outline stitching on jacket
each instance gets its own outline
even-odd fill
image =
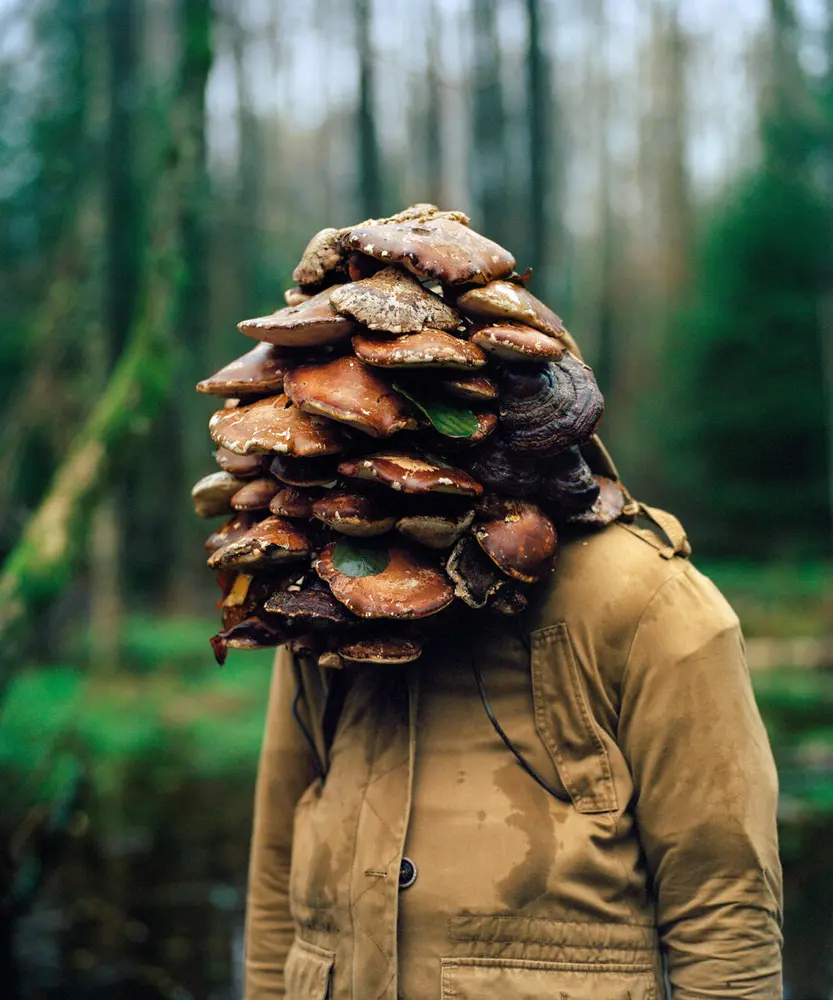
[[[618,962],[589,963],[585,962],[552,962],[545,960],[464,957],[448,958],[442,957],[441,962],[443,970],[474,968],[515,969],[522,971],[563,972],[585,972],[593,974],[618,973],[641,975],[654,973],[653,966],[644,964],[636,965]],[[455,997],[456,993],[450,992],[442,996]]]

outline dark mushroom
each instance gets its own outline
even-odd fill
[[[567,448],[585,441],[593,435],[604,411],[604,400],[597,386],[591,369],[566,352],[558,361],[533,368],[521,366],[504,369],[501,379],[500,417],[502,433],[510,448],[527,457],[550,457]]]
[[[281,390],[286,372],[294,365],[298,363],[298,359],[285,349],[269,343],[259,343],[256,347],[230,363],[208,378],[197,383],[197,392],[227,397],[273,394]]]
[[[300,624],[304,627],[319,628],[349,624],[355,620],[353,615],[336,599],[328,589],[314,589],[309,587],[297,591],[285,590],[272,595],[265,603],[264,608],[267,612],[281,615],[295,624]]]
[[[495,280],[483,286],[468,290],[456,299],[456,305],[468,315],[479,318],[519,322],[535,328],[553,336],[559,336],[565,329],[563,322],[557,315],[522,285],[508,280]]]
[[[433,279],[445,284],[475,283],[482,284],[507,274],[514,268],[515,258],[502,247],[459,222],[446,218],[435,217],[424,220],[357,227],[348,230],[344,236],[345,245],[388,263],[400,264],[420,278]]]
[[[490,610],[505,616],[512,616],[522,613],[528,606],[528,600],[525,594],[512,584],[507,584],[499,589],[489,602],[488,606]]]
[[[564,354],[564,348],[556,339],[529,326],[507,323],[482,328],[473,333],[471,337],[472,342],[500,360],[518,363],[556,360]]]
[[[399,452],[386,452],[355,459],[347,459],[338,465],[339,474],[352,478],[378,482],[395,490],[415,494],[435,492],[466,496],[479,496],[482,492],[482,486],[463,470],[411,454]]]
[[[213,473],[202,478],[192,487],[191,494],[197,515],[201,517],[212,517],[231,513],[233,509],[230,502],[232,497],[239,489],[245,485],[245,480],[239,478],[228,472],[221,471]]]
[[[337,425],[302,411],[291,403],[286,395],[272,397],[230,410],[218,410],[209,421],[210,434],[215,442],[238,454],[249,454],[253,452],[276,452],[301,457],[313,457],[338,453],[342,450],[343,437]]]
[[[502,516],[485,521],[475,526],[473,535],[482,549],[503,573],[524,583],[531,583],[541,579],[553,569],[557,554],[557,533],[552,522],[536,504],[522,500],[505,500],[503,506]]]
[[[492,380],[485,376],[477,374],[466,374],[462,373],[451,378],[444,379],[441,383],[444,389],[457,398],[470,402],[488,402],[496,399],[498,395],[497,388]]]
[[[209,568],[216,569],[267,567],[304,558],[310,554],[310,545],[306,534],[288,521],[270,516],[257,523],[245,533],[214,552],[208,560]]]
[[[445,575],[439,568],[403,547],[392,545],[387,551],[389,560],[380,572],[362,576],[352,576],[340,569],[337,548],[341,543],[334,542],[327,545],[314,560],[313,566],[318,575],[329,584],[334,596],[358,617],[367,618],[412,619],[433,615],[449,605],[454,597],[453,588]]]
[[[249,650],[276,647],[286,640],[286,634],[257,618],[253,617],[245,620],[224,631],[218,633],[210,639],[215,658],[220,666],[224,664],[229,649],[244,649]]]
[[[581,512],[570,515],[567,519],[569,523],[598,528],[604,527],[616,520],[622,515],[628,499],[620,483],[602,476],[595,476],[596,481],[599,487],[599,495],[591,507]]]
[[[338,646],[338,654],[345,662],[357,665],[370,664],[374,665],[395,666],[407,664],[419,658],[422,652],[421,644],[412,639],[390,635],[353,639]]]
[[[322,416],[358,429],[373,437],[387,437],[402,430],[415,428],[417,423],[406,401],[386,384],[373,370],[355,357],[343,357],[318,365],[307,365],[296,369],[288,375],[285,381],[285,392],[306,413]]]
[[[337,311],[350,316],[370,329],[395,334],[417,332],[427,328],[450,330],[462,327],[462,321],[456,310],[438,296],[424,288],[420,282],[397,267],[387,267],[364,279],[338,286],[330,291],[330,302]]]
[[[314,502],[312,510],[313,515],[334,530],[347,536],[368,537],[380,535],[392,530],[396,522],[396,515],[391,516],[390,511],[378,498],[356,493],[334,491]]]
[[[309,347],[333,343],[346,338],[358,331],[359,327],[354,321],[337,313],[329,303],[330,290],[325,290],[294,306],[287,306],[269,315],[239,322],[238,328],[241,332],[256,339],[285,347]]]
[[[323,486],[333,482],[337,477],[337,460],[330,457],[310,458],[303,458],[281,455],[277,455],[271,460],[270,471],[276,478],[289,485],[303,487]]]
[[[488,602],[506,583],[506,578],[499,573],[492,562],[479,547],[471,535],[466,535],[458,541],[446,563],[446,571],[455,585],[454,594],[470,607],[478,609],[485,607]]]
[[[353,337],[352,344],[357,357],[372,365],[387,368],[443,368],[461,370],[474,370],[484,367],[487,362],[487,355],[474,344],[443,331],[434,329],[426,329],[421,332],[389,338],[376,337],[360,334]]]
[[[539,475],[536,464],[514,454],[507,442],[494,434],[485,443],[466,455],[466,466],[473,476],[488,489],[505,495],[523,498],[532,495],[537,488]]]
[[[270,502],[279,489],[279,484],[272,476],[266,476],[249,481],[235,493],[231,499],[232,508],[239,511],[250,511],[265,510],[269,508]]]
[[[599,486],[581,452],[578,447],[571,447],[542,463],[538,492],[541,498],[552,505],[556,515],[574,513],[591,507],[599,495]]]

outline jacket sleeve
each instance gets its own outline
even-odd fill
[[[279,650],[275,661],[256,787],[254,820],[246,911],[245,950],[245,1000],[276,1000],[284,997],[284,963],[294,935],[288,897],[294,811],[297,801],[316,776],[315,760],[292,714],[296,683],[290,654],[285,647]]]
[[[657,917],[673,1000],[716,998],[781,999],[781,879],[776,830],[777,778],[767,737],[754,699],[737,618],[711,582],[686,563],[685,568],[666,580],[650,601],[637,626],[622,679],[619,741],[634,776],[636,818],[657,903]]]

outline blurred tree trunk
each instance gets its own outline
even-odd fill
[[[471,190],[478,217],[478,227],[490,238],[500,242],[505,240],[510,221],[511,209],[508,187],[509,172],[507,168],[507,135],[501,76],[501,51],[497,25],[497,5],[495,0],[474,0],[472,25],[473,47],[472,141],[469,162]]]
[[[363,219],[381,215],[383,211],[383,189],[380,152],[376,128],[374,100],[374,57],[372,43],[372,0],[354,0],[354,14],[356,30],[356,41],[359,64],[359,87],[357,119],[359,171],[357,177],[357,202]]]
[[[425,95],[424,112],[424,140],[422,153],[426,179],[425,198],[430,202],[445,208],[444,175],[443,177],[444,157],[442,130],[442,88],[439,45],[442,27],[436,0],[428,0],[426,44],[426,74],[424,84]]]
[[[822,109],[823,119],[823,145],[822,180],[827,208],[828,258],[825,279],[825,288],[822,303],[821,334],[825,376],[827,423],[827,467],[831,530],[833,530],[833,0],[827,0],[826,8],[827,20],[825,35],[826,63]]]

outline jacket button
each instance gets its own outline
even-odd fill
[[[413,885],[417,878],[417,869],[415,863],[407,857],[403,857],[401,861],[398,879],[399,889],[406,889]]]

